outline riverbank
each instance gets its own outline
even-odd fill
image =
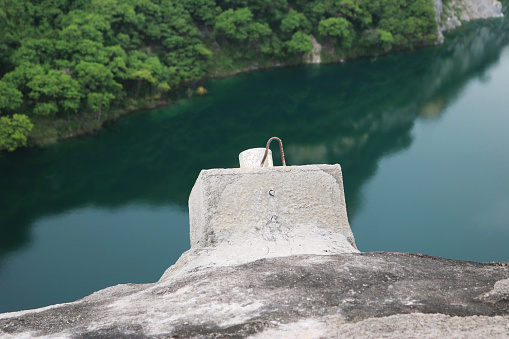
[[[170,83],[163,80],[155,87],[156,82],[153,65],[148,65],[148,69],[134,70],[120,76],[121,80],[130,77],[138,83],[123,84],[134,93],[126,92],[118,96],[108,93],[114,84],[103,87],[102,94],[85,90],[81,97],[88,97],[87,104],[79,104],[81,110],[86,107],[86,112],[79,113],[61,112],[66,107],[78,107],[74,93],[64,91],[58,95],[52,91],[40,93],[26,93],[20,113],[28,113],[35,126],[28,136],[29,146],[44,146],[60,140],[91,133],[99,130],[102,126],[134,111],[168,105],[182,97],[179,93],[185,92],[184,96],[194,92],[195,88],[208,79],[225,77],[254,70],[282,66],[296,65],[304,63],[325,63],[342,62],[348,59],[392,53],[402,50],[428,46],[441,41],[440,36],[442,30],[457,27],[449,25],[449,21],[460,22],[457,16],[466,21],[474,19],[499,16],[501,7],[499,2],[489,0],[475,1],[468,0],[449,2],[443,7],[441,1],[435,0],[436,21],[435,26],[439,33],[438,40],[430,27],[414,36],[411,29],[401,28],[408,23],[401,21],[399,27],[392,27],[392,35],[383,25],[378,28],[365,27],[360,31],[352,35],[346,31],[341,32],[332,30],[344,24],[351,25],[348,21],[342,23],[333,18],[325,19],[315,22],[316,26],[305,34],[297,32],[290,42],[285,42],[294,53],[276,51],[284,47],[276,38],[271,43],[273,47],[260,47],[258,43],[251,47],[252,42],[239,44],[238,36],[221,36],[218,31],[213,33],[210,27],[201,25],[203,45],[197,49],[209,57],[203,76],[191,76],[192,81],[175,83],[171,92],[167,93]],[[282,21],[281,27],[305,26],[306,16],[300,13],[290,11],[287,18]],[[416,20],[421,25],[429,25],[427,4],[419,4],[420,16],[406,18],[404,12],[398,13],[402,20]],[[13,92],[5,105],[14,109],[17,104],[17,94]],[[146,90],[144,94],[139,96],[142,81],[152,82],[152,89]],[[63,68],[67,75],[78,73],[72,69]],[[35,114],[29,113],[33,104],[39,113]],[[369,9],[365,24],[369,23],[372,14]],[[356,17],[360,12],[349,19],[354,21],[360,19]],[[151,46],[147,52],[147,58],[152,52]],[[24,86],[34,87],[33,81]],[[358,41],[349,41],[354,35]],[[23,85],[18,85],[18,90],[23,90]],[[82,87],[87,83],[79,81]],[[301,20],[301,24],[296,24],[296,20]],[[297,35],[300,40],[293,41]],[[113,66],[112,73],[117,72]],[[328,9],[333,13],[336,9]],[[103,79],[99,83],[107,81]]]
[[[92,134],[98,131],[105,125],[114,122],[120,118],[130,114],[141,110],[150,109],[171,105],[174,101],[169,99],[163,100],[157,100],[141,99],[137,101],[130,99],[130,104],[124,108],[119,108],[112,110],[104,111],[99,120],[96,116],[92,116],[85,114],[77,114],[68,120],[64,119],[52,119],[44,117],[36,117],[32,119],[34,127],[28,137],[28,145],[34,147],[45,147],[53,144],[60,140]]]

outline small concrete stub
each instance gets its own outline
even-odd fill
[[[266,150],[265,148],[254,148],[243,151],[239,155],[239,162],[241,168],[251,168],[262,167],[261,162],[265,154]],[[273,167],[272,153],[270,149],[268,151],[266,160],[264,162],[263,167]]]
[[[301,254],[330,254],[358,252],[348,221],[342,179],[341,166],[337,165],[316,165],[202,170],[192,190],[189,200],[191,250],[205,249],[221,252],[239,262],[247,262],[267,257]]]

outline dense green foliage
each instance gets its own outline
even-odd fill
[[[26,146],[27,140],[27,136],[33,127],[33,125],[29,119],[26,115],[18,114],[14,114],[12,118],[6,117],[0,117],[0,150],[5,149],[9,151],[12,151],[21,146]]]
[[[432,0],[293,0],[31,0],[3,0],[0,4],[0,115],[9,121],[18,121],[14,114],[19,113],[26,115],[25,127],[31,120],[35,125],[28,138],[39,144],[96,128],[105,120],[116,117],[118,112],[146,106],[165,99],[170,90],[211,76],[228,74],[250,65],[268,66],[278,63],[297,63],[313,49],[312,36],[323,45],[324,61],[331,61],[354,56],[383,53],[391,49],[405,49],[433,42],[436,38],[436,26]],[[27,143],[13,134],[4,134],[0,137],[7,142],[3,148],[12,149]],[[26,137],[31,128],[25,128],[20,134]]]

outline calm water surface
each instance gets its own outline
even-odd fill
[[[244,149],[263,146],[270,136],[277,135],[283,139],[288,164],[341,163],[343,170],[349,219],[360,251],[406,251],[474,261],[509,261],[509,150],[509,42],[507,20],[494,20],[470,25],[448,36],[446,45],[434,48],[335,65],[273,69],[205,83],[210,95],[182,100],[174,106],[136,114],[123,119],[93,136],[67,141],[43,150],[25,150],[0,157],[0,313],[74,300],[113,284],[154,282],[189,247],[187,199],[199,171],[207,168],[238,167],[237,156]]]

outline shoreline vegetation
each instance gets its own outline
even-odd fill
[[[200,85],[207,79],[225,77],[256,69],[302,64],[319,58],[321,63],[331,63],[363,56],[376,56],[390,52],[434,45],[437,41],[438,33],[433,0],[394,0],[389,2],[344,0],[183,0],[108,0],[52,1],[4,0],[0,5],[0,77],[0,151],[11,151],[24,146],[45,146],[58,140],[94,132],[103,125],[133,111],[171,104],[178,96],[177,91],[186,88],[196,94],[203,94],[207,91]]]

